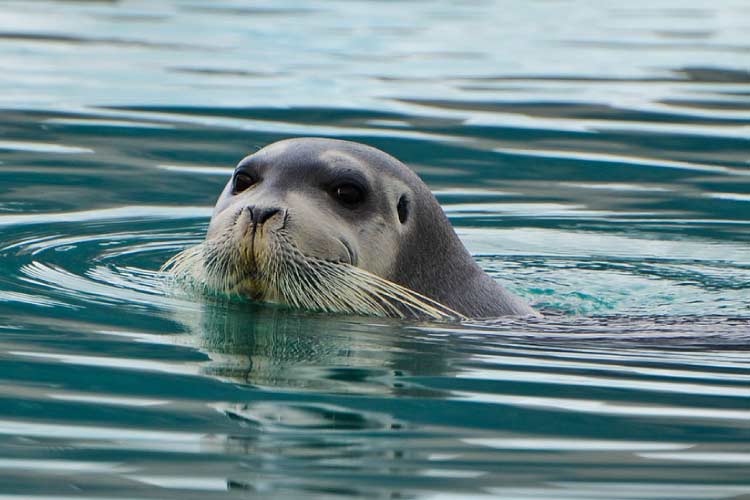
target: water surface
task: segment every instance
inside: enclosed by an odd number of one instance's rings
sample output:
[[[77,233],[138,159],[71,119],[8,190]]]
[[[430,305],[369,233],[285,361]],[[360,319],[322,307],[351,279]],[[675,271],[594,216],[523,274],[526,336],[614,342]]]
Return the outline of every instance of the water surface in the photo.
[[[750,69],[750,9],[744,1],[528,2],[206,2],[178,1],[3,2],[0,16],[0,498],[490,498],[738,498],[750,494]],[[312,314],[259,305],[198,301],[165,293],[157,268],[170,256],[203,238],[215,199],[239,158],[273,141],[301,135],[354,139],[381,148],[412,166],[433,189],[464,243],[487,273],[546,313],[544,319],[428,323]]]

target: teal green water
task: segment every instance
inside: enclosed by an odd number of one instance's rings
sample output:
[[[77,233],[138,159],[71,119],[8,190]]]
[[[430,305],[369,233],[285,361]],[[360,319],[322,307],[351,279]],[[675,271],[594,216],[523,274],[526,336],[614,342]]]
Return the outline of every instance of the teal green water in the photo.
[[[94,498],[98,499],[331,498],[717,499],[750,497],[750,8],[745,0],[598,2],[591,1],[347,2],[134,1],[116,2],[3,2],[0,6],[0,499]],[[486,272],[545,312],[545,319],[430,323],[317,315],[260,305],[199,302],[167,294],[157,270],[168,257],[202,239],[216,197],[238,159],[270,142],[299,134],[343,138],[378,146],[412,166],[433,189],[466,245]]]

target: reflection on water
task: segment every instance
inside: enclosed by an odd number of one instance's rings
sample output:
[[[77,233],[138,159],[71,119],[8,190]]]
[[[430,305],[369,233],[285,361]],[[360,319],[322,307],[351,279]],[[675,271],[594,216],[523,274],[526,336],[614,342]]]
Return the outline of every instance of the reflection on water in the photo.
[[[750,10],[743,0],[634,2],[620,7],[607,2],[375,2],[255,4],[232,0],[133,2],[8,1],[0,6],[0,424],[0,498],[300,498],[736,498],[750,494],[750,369],[750,213],[748,69]],[[313,314],[256,304],[205,300],[168,293],[157,270],[168,257],[203,238],[213,203],[239,158],[271,142],[300,134],[360,140],[391,153],[413,167],[434,191],[464,243],[487,273],[546,313],[544,318],[430,323]]]
[[[330,392],[377,393],[389,394],[389,386],[377,380],[380,376],[385,377],[395,368],[391,349],[397,346],[388,344],[389,338],[378,336],[389,324],[369,324],[361,319],[356,321],[334,318],[300,315],[281,308],[257,306],[246,307],[244,303],[227,315],[226,307],[205,307],[185,322],[194,342],[209,354],[211,361],[206,367],[206,373],[259,386],[278,387]],[[378,340],[376,347],[366,341],[374,334]]]

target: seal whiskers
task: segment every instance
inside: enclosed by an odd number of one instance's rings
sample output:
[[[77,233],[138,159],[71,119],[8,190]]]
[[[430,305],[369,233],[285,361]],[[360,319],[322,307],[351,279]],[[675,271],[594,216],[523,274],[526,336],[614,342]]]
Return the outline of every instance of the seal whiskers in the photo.
[[[266,272],[273,295],[269,299],[298,307],[336,313],[349,313],[397,317],[428,317],[434,319],[451,319],[464,318],[461,314],[431,299],[383,278],[346,263],[336,262],[305,256],[282,234],[277,234],[273,246],[260,255],[268,260],[261,268],[268,268]]]
[[[431,299],[397,284],[346,263],[329,261],[305,256],[279,233],[270,244],[257,256],[264,261],[256,276],[250,276],[237,265],[237,260],[225,255],[233,249],[225,247],[222,252],[210,247],[217,247],[216,242],[207,241],[184,250],[167,261],[161,269],[178,282],[205,293],[234,295],[248,286],[256,291],[257,298],[301,308],[333,313],[344,313],[406,318],[424,317],[439,320],[465,318],[461,314]]]

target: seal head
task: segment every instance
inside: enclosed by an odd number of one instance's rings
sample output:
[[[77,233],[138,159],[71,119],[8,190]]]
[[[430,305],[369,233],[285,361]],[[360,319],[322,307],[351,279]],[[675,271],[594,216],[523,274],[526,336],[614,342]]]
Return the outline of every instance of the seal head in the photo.
[[[399,317],[488,317],[535,314],[534,310],[500,286],[479,268],[458,238],[434,196],[417,175],[398,160],[380,150],[354,142],[316,138],[298,138],[276,142],[243,159],[217,201],[204,243],[179,253],[164,266],[175,275],[208,291],[317,310]]]

